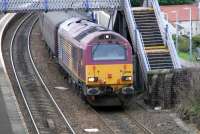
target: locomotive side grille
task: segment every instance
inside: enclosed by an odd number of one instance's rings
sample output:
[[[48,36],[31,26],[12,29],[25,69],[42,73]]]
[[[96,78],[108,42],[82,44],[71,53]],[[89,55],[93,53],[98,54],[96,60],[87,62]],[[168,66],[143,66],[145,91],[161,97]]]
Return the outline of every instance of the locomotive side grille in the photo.
[[[96,27],[92,27],[88,29],[81,33],[77,36],[76,35],[75,39],[80,42],[81,38],[82,39],[89,34],[93,33],[93,32],[97,31],[97,28]]]
[[[80,40],[87,36],[88,35],[97,31],[98,31],[102,30],[100,28],[95,26],[96,27],[93,26],[89,28],[90,29],[85,30],[75,37],[76,40],[80,42]]]

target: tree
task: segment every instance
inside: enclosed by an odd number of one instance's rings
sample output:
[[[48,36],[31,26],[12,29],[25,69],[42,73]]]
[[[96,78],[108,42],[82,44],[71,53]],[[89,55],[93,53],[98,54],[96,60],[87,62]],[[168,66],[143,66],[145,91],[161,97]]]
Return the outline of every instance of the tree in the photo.
[[[200,47],[200,35],[197,35],[192,37],[193,47],[194,48]]]
[[[161,5],[170,5],[183,4],[187,4],[195,2],[195,0],[158,0]]]
[[[143,2],[143,0],[131,0],[131,5],[134,6],[140,6]]]

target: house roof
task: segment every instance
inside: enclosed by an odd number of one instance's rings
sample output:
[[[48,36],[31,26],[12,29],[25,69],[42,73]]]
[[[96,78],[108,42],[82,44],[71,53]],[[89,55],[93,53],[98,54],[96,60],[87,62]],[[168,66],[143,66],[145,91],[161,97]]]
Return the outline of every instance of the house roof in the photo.
[[[189,10],[185,9],[187,8],[191,8],[192,16],[192,21],[196,21],[199,20],[200,15],[199,11],[198,4],[187,4],[185,5],[175,5],[165,6],[161,6],[161,10],[166,14],[168,15],[168,18],[169,22],[175,22],[176,20],[176,11],[178,14],[179,21],[189,21]]]

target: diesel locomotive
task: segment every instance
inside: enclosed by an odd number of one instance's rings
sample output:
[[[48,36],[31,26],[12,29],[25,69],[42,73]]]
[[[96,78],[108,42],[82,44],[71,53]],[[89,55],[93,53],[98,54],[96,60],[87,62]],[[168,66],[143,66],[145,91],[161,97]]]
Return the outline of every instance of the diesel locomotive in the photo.
[[[47,13],[40,14],[39,22],[43,38],[50,49],[52,53],[57,59],[60,66],[65,70],[67,79],[69,79],[82,94],[89,104],[95,106],[108,106],[125,105],[129,102],[133,95],[134,91],[133,84],[134,84],[133,77],[132,48],[128,41],[124,37],[117,33],[109,30],[102,26],[91,21],[88,17],[84,17],[78,13],[64,12],[51,12]]]

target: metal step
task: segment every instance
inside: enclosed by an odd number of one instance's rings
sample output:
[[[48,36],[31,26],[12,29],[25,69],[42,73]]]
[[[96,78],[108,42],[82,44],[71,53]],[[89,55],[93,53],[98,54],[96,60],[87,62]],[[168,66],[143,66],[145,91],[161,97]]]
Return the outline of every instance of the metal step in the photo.
[[[148,53],[147,56],[150,57],[157,57],[166,56],[170,56],[170,53],[168,52],[161,52],[159,53]]]
[[[171,63],[153,63],[155,64],[150,64],[151,67],[157,67],[160,66],[158,67],[169,66],[173,66],[173,64]]]
[[[161,44],[144,44],[145,48],[149,48],[149,47],[159,47]],[[157,49],[145,49],[147,51],[147,50],[157,50]],[[158,50],[160,50],[159,48]],[[163,44],[163,43],[162,43]],[[166,49],[165,49],[166,50]]]
[[[156,18],[155,14],[137,14],[133,13],[135,18],[141,18],[152,17]]]
[[[148,28],[144,29],[140,29],[139,27],[139,31],[142,32],[157,32],[161,30],[159,28],[155,29],[146,29]]]
[[[170,59],[171,59],[170,53],[157,54],[153,53],[150,54],[149,52],[147,55],[148,59],[153,60],[153,59],[157,60]]]
[[[145,34],[147,35],[143,34],[143,38],[147,38],[158,37],[162,38],[161,33],[157,33],[159,34]]]
[[[143,10],[137,11],[139,10],[135,10],[131,11],[135,14],[134,15],[138,16],[136,15],[143,15],[150,14],[155,15],[153,10],[149,11],[151,10],[147,11]]]
[[[141,16],[139,17],[135,17],[136,22],[138,20],[155,20],[157,18],[152,16],[147,16],[143,17],[145,16]]]
[[[159,59],[154,59],[156,60],[149,60],[149,62],[150,64],[163,63],[173,64],[171,59],[161,59],[163,60]]]
[[[142,19],[144,20],[137,20],[135,17],[136,23],[139,23],[144,24],[142,23],[153,24],[151,23],[157,24],[157,20],[148,20]]]
[[[136,23],[138,23],[145,24],[143,23],[152,24],[157,24],[158,23],[157,20],[152,19],[146,20],[148,19],[137,19],[135,18]]]
[[[161,34],[160,31],[145,31],[140,33],[143,35],[141,36],[146,35],[157,34]]]
[[[149,21],[139,21],[141,22],[137,21],[136,24],[137,22],[137,26],[157,26],[159,25],[155,22],[149,23]]]
[[[160,66],[155,67],[151,67],[152,70],[161,69],[173,69],[174,68],[173,65],[171,66],[162,66],[158,67]]]
[[[153,46],[145,46],[144,50],[145,49],[146,50],[150,50],[161,49],[165,49],[166,51],[167,47],[163,44],[159,44],[161,45]]]
[[[158,36],[159,37],[155,36],[151,36],[153,37],[143,37],[144,42],[145,41],[152,40],[162,40],[162,38]]]
[[[153,57],[147,56],[149,60],[149,61],[158,60],[156,61],[163,60],[170,60],[171,58],[171,56],[167,56]]]
[[[158,25],[152,24],[152,25],[145,23],[143,24],[145,25],[137,23],[138,24],[140,25],[137,25],[137,27],[140,31],[141,28],[141,30],[145,29],[143,30],[147,29],[150,30],[148,29],[152,29],[159,30],[160,32],[160,27],[159,29]]]
[[[145,47],[150,48],[145,50],[149,50],[151,48],[149,47],[157,46],[157,47],[161,45],[162,43],[163,45],[163,41],[161,40],[149,40],[147,41],[143,40],[144,44]],[[160,48],[156,48],[154,49],[158,49]],[[152,47],[152,49],[153,49],[153,48]]]
[[[146,29],[155,28],[159,28],[159,26],[157,25],[138,25],[136,26],[140,29],[141,28],[148,28]]]

